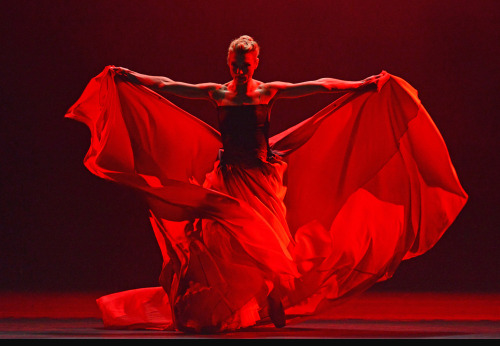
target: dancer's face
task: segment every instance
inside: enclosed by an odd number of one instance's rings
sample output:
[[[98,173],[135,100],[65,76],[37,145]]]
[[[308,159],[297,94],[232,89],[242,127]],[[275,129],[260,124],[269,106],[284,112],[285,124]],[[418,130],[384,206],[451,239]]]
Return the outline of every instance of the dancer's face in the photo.
[[[231,75],[235,83],[239,85],[245,84],[249,82],[252,78],[254,72],[258,65],[259,61],[258,57],[256,52],[240,53],[230,52],[228,58],[228,65],[230,69]]]

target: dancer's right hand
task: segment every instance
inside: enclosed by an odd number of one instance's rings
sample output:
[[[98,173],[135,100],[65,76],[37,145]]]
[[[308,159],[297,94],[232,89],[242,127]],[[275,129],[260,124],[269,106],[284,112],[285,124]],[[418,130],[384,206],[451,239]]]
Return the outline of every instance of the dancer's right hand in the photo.
[[[118,67],[114,66],[110,68],[113,71],[117,74],[122,76],[126,77],[132,73],[132,71],[128,69],[123,67]]]

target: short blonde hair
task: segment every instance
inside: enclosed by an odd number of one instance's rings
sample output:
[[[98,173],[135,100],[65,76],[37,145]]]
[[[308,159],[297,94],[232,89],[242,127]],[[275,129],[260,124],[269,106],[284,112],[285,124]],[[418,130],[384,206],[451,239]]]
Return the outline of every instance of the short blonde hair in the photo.
[[[251,37],[247,35],[243,35],[238,38],[234,39],[230,44],[228,51],[228,57],[231,52],[238,53],[244,53],[242,54],[256,51],[257,56],[257,58],[260,52],[260,48],[257,42]]]

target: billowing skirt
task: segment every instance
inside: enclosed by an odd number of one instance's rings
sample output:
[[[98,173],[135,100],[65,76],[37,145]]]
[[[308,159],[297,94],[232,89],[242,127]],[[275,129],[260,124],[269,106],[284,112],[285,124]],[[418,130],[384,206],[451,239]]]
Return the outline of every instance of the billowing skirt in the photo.
[[[91,80],[81,97],[65,115],[84,123],[90,128],[91,144],[84,161],[85,166],[97,176],[128,186],[140,192],[148,202],[151,224],[163,256],[163,269],[159,278],[159,287],[149,287],[112,294],[97,299],[105,326],[117,328],[177,329],[189,332],[216,332],[240,328],[268,321],[268,295],[272,291],[279,296],[288,315],[310,316],[328,310],[346,298],[362,292],[377,282],[390,278],[401,261],[424,253],[434,245],[454,220],[467,201],[467,195],[461,186],[440,133],[418,98],[416,90],[401,78],[386,73],[377,90],[348,93],[304,121],[270,139],[270,147],[275,156],[257,167],[221,166],[218,155],[221,144],[220,133],[147,88],[125,82],[106,66],[103,72]]]

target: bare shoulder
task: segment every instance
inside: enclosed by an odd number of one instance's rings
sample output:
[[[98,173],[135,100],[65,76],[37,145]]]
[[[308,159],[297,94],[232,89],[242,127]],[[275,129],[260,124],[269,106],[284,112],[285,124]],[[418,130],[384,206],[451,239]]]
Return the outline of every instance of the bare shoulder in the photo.
[[[211,83],[212,84],[213,84],[211,88],[210,97],[218,104],[221,100],[225,99],[228,92],[228,86],[229,82],[223,84]]]
[[[284,82],[278,81],[273,81],[271,82],[266,82],[261,84],[258,89],[260,94],[266,98],[269,99],[269,102],[276,97],[278,93],[283,90],[287,88],[286,87],[291,85],[291,83]]]

